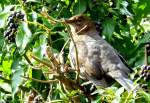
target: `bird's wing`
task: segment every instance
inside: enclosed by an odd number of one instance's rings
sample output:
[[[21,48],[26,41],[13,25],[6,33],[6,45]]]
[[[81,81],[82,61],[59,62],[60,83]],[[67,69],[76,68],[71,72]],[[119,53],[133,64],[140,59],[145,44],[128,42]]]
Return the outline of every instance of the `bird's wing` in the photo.
[[[101,47],[101,53],[102,51],[101,56],[102,60],[103,60],[101,65],[102,65],[104,70],[106,71],[106,75],[110,76],[114,79],[120,84],[127,90],[129,91],[134,87],[133,84],[132,79],[131,81],[128,77],[128,73],[130,72],[129,68],[125,65],[124,64],[121,60],[120,58],[113,47],[112,47],[105,41],[104,40],[101,44],[100,49]]]
[[[103,64],[101,64],[105,70],[103,71],[109,72],[107,71],[112,71],[117,69],[120,70],[125,73],[128,74],[130,71],[128,67],[123,64],[125,63],[123,63],[113,47],[104,40],[102,39],[99,43],[100,47],[100,51],[101,51],[100,57],[102,61],[101,63]],[[115,66],[115,68],[111,68],[114,66]]]
[[[121,60],[124,64],[125,66],[129,68],[130,72],[133,72],[133,69],[130,67],[129,66],[126,61],[121,54],[119,54],[116,50],[116,52]]]

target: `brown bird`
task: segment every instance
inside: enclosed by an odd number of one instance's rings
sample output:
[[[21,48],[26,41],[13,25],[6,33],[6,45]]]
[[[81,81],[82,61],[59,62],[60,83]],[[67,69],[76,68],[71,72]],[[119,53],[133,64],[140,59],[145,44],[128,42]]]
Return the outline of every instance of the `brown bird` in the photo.
[[[80,75],[86,79],[87,79],[93,83],[98,86],[107,87],[109,83],[108,82],[108,78],[112,78],[118,82],[120,84],[128,91],[129,91],[133,88],[133,84],[132,80],[129,79],[128,75],[130,71],[130,69],[122,62],[115,49],[103,39],[99,36],[99,33],[96,28],[95,22],[92,21],[89,17],[82,15],[76,15],[64,21],[70,26],[74,41],[76,45],[77,49],[78,58],[80,71]],[[75,68],[76,66],[76,55],[75,48],[72,41],[71,40],[69,51],[69,56],[71,63],[72,68]]]

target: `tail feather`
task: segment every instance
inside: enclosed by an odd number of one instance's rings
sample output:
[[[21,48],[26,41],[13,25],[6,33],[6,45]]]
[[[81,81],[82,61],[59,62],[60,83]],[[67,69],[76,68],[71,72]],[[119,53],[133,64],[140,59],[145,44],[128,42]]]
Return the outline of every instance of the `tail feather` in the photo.
[[[119,69],[118,67],[118,70],[116,70],[108,72],[108,74],[106,74],[114,79],[121,85],[129,92],[135,88],[133,87],[135,87],[133,82],[124,71],[121,71],[124,69]],[[116,66],[113,67],[116,68]]]
[[[122,78],[115,78],[116,81],[120,84],[129,92],[133,89],[134,89],[134,86],[132,81],[131,80],[124,77],[120,77]]]

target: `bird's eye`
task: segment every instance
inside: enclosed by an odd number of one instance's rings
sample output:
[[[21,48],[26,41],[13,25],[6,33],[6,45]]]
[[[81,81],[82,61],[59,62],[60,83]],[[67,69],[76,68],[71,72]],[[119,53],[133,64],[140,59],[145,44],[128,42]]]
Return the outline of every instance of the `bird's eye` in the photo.
[[[81,25],[81,20],[77,20],[76,23],[77,25]]]
[[[81,19],[79,19],[78,22],[81,22]]]

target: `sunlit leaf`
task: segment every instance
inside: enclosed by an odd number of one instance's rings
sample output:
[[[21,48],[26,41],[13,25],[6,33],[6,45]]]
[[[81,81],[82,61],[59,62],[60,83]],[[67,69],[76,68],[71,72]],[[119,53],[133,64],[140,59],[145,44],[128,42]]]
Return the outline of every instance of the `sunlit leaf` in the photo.
[[[39,40],[36,41],[34,47],[33,51],[34,55],[35,55],[40,58],[42,58],[46,51],[46,35],[44,34],[39,36]]]
[[[17,33],[16,38],[16,43],[18,48],[19,48],[21,53],[25,51],[23,50],[27,47],[26,46],[30,40],[31,38],[31,34],[32,36],[31,32],[28,27],[27,23],[23,22],[21,26],[20,24],[20,26]]]

